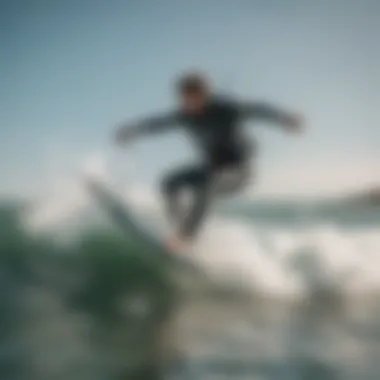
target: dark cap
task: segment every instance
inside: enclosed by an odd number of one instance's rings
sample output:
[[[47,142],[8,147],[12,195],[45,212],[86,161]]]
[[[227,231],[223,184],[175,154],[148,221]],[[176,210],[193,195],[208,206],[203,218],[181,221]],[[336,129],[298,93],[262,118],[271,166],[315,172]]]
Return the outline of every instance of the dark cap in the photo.
[[[197,72],[190,72],[192,73],[187,73],[183,75],[178,79],[176,84],[176,88],[179,94],[183,95],[202,94],[207,93],[209,89],[209,84],[204,74]]]

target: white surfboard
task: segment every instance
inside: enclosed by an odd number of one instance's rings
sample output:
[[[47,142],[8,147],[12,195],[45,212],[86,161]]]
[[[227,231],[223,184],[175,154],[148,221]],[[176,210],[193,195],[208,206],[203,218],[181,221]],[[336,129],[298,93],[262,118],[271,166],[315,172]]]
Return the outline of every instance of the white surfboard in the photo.
[[[181,253],[171,252],[166,249],[163,239],[151,232],[134,216],[132,211],[126,202],[122,201],[111,191],[102,182],[95,179],[88,179],[84,182],[87,188],[98,204],[121,230],[126,233],[134,235],[136,238],[141,239],[144,243],[148,245],[153,255],[158,255],[164,260],[168,262],[184,269],[194,271],[199,275],[201,271],[199,267],[198,267],[186,257],[186,253]]]

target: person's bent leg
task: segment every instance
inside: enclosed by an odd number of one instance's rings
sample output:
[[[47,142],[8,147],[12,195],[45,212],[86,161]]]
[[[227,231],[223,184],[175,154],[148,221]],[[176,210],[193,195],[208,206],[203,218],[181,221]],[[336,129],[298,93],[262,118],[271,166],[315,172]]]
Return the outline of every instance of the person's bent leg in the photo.
[[[231,195],[239,192],[245,188],[249,181],[252,177],[252,173],[251,168],[249,162],[242,162],[241,164],[226,167],[216,172],[213,178],[211,192],[216,196]]]
[[[165,209],[167,215],[171,223],[172,222],[176,221],[179,207],[178,201],[181,184],[179,180],[177,171],[176,173],[171,173],[165,177],[162,181],[161,186],[161,192],[164,199]]]
[[[194,199],[190,211],[182,223],[180,232],[184,237],[191,238],[195,237],[201,226],[206,214],[209,210],[212,203],[217,196],[235,193],[244,188],[248,180],[250,171],[247,162],[240,165],[228,167],[212,171],[202,166],[192,173],[189,183],[193,189]]]
[[[189,189],[193,190],[195,186],[199,183],[203,175],[201,174],[202,170],[196,166],[191,166],[189,167],[185,167],[170,173],[163,180],[161,184],[161,191],[163,195],[166,206],[166,209],[168,216],[173,223],[180,224],[180,221],[184,219],[184,209],[181,207],[180,196],[183,190]]]
[[[199,230],[206,214],[212,201],[211,196],[212,195],[211,186],[213,175],[211,171],[206,167],[199,167],[194,169],[188,179],[187,186],[191,187],[193,197],[189,211],[184,215],[179,226],[179,234],[186,239],[191,239],[195,237]]]

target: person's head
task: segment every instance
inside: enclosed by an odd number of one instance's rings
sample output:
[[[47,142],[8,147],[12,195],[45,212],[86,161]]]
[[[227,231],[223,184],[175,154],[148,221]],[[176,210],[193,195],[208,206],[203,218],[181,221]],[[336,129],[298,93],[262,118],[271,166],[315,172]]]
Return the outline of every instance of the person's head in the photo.
[[[208,81],[205,76],[199,73],[190,73],[184,75],[180,77],[177,83],[177,93],[179,97],[181,106],[183,110],[187,113],[195,114],[201,112],[205,106],[210,95],[210,89]]]

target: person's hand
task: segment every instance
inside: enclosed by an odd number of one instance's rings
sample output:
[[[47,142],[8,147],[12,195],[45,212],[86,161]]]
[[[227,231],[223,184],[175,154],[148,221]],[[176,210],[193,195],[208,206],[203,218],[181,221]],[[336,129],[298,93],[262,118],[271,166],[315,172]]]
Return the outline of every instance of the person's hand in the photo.
[[[132,126],[122,125],[117,128],[115,133],[114,136],[114,141],[119,145],[124,145],[133,140],[136,136],[136,130],[137,129]]]
[[[285,117],[284,121],[284,125],[287,131],[291,133],[298,133],[296,134],[302,133],[305,126],[305,120],[303,116],[299,114],[290,114]]]

